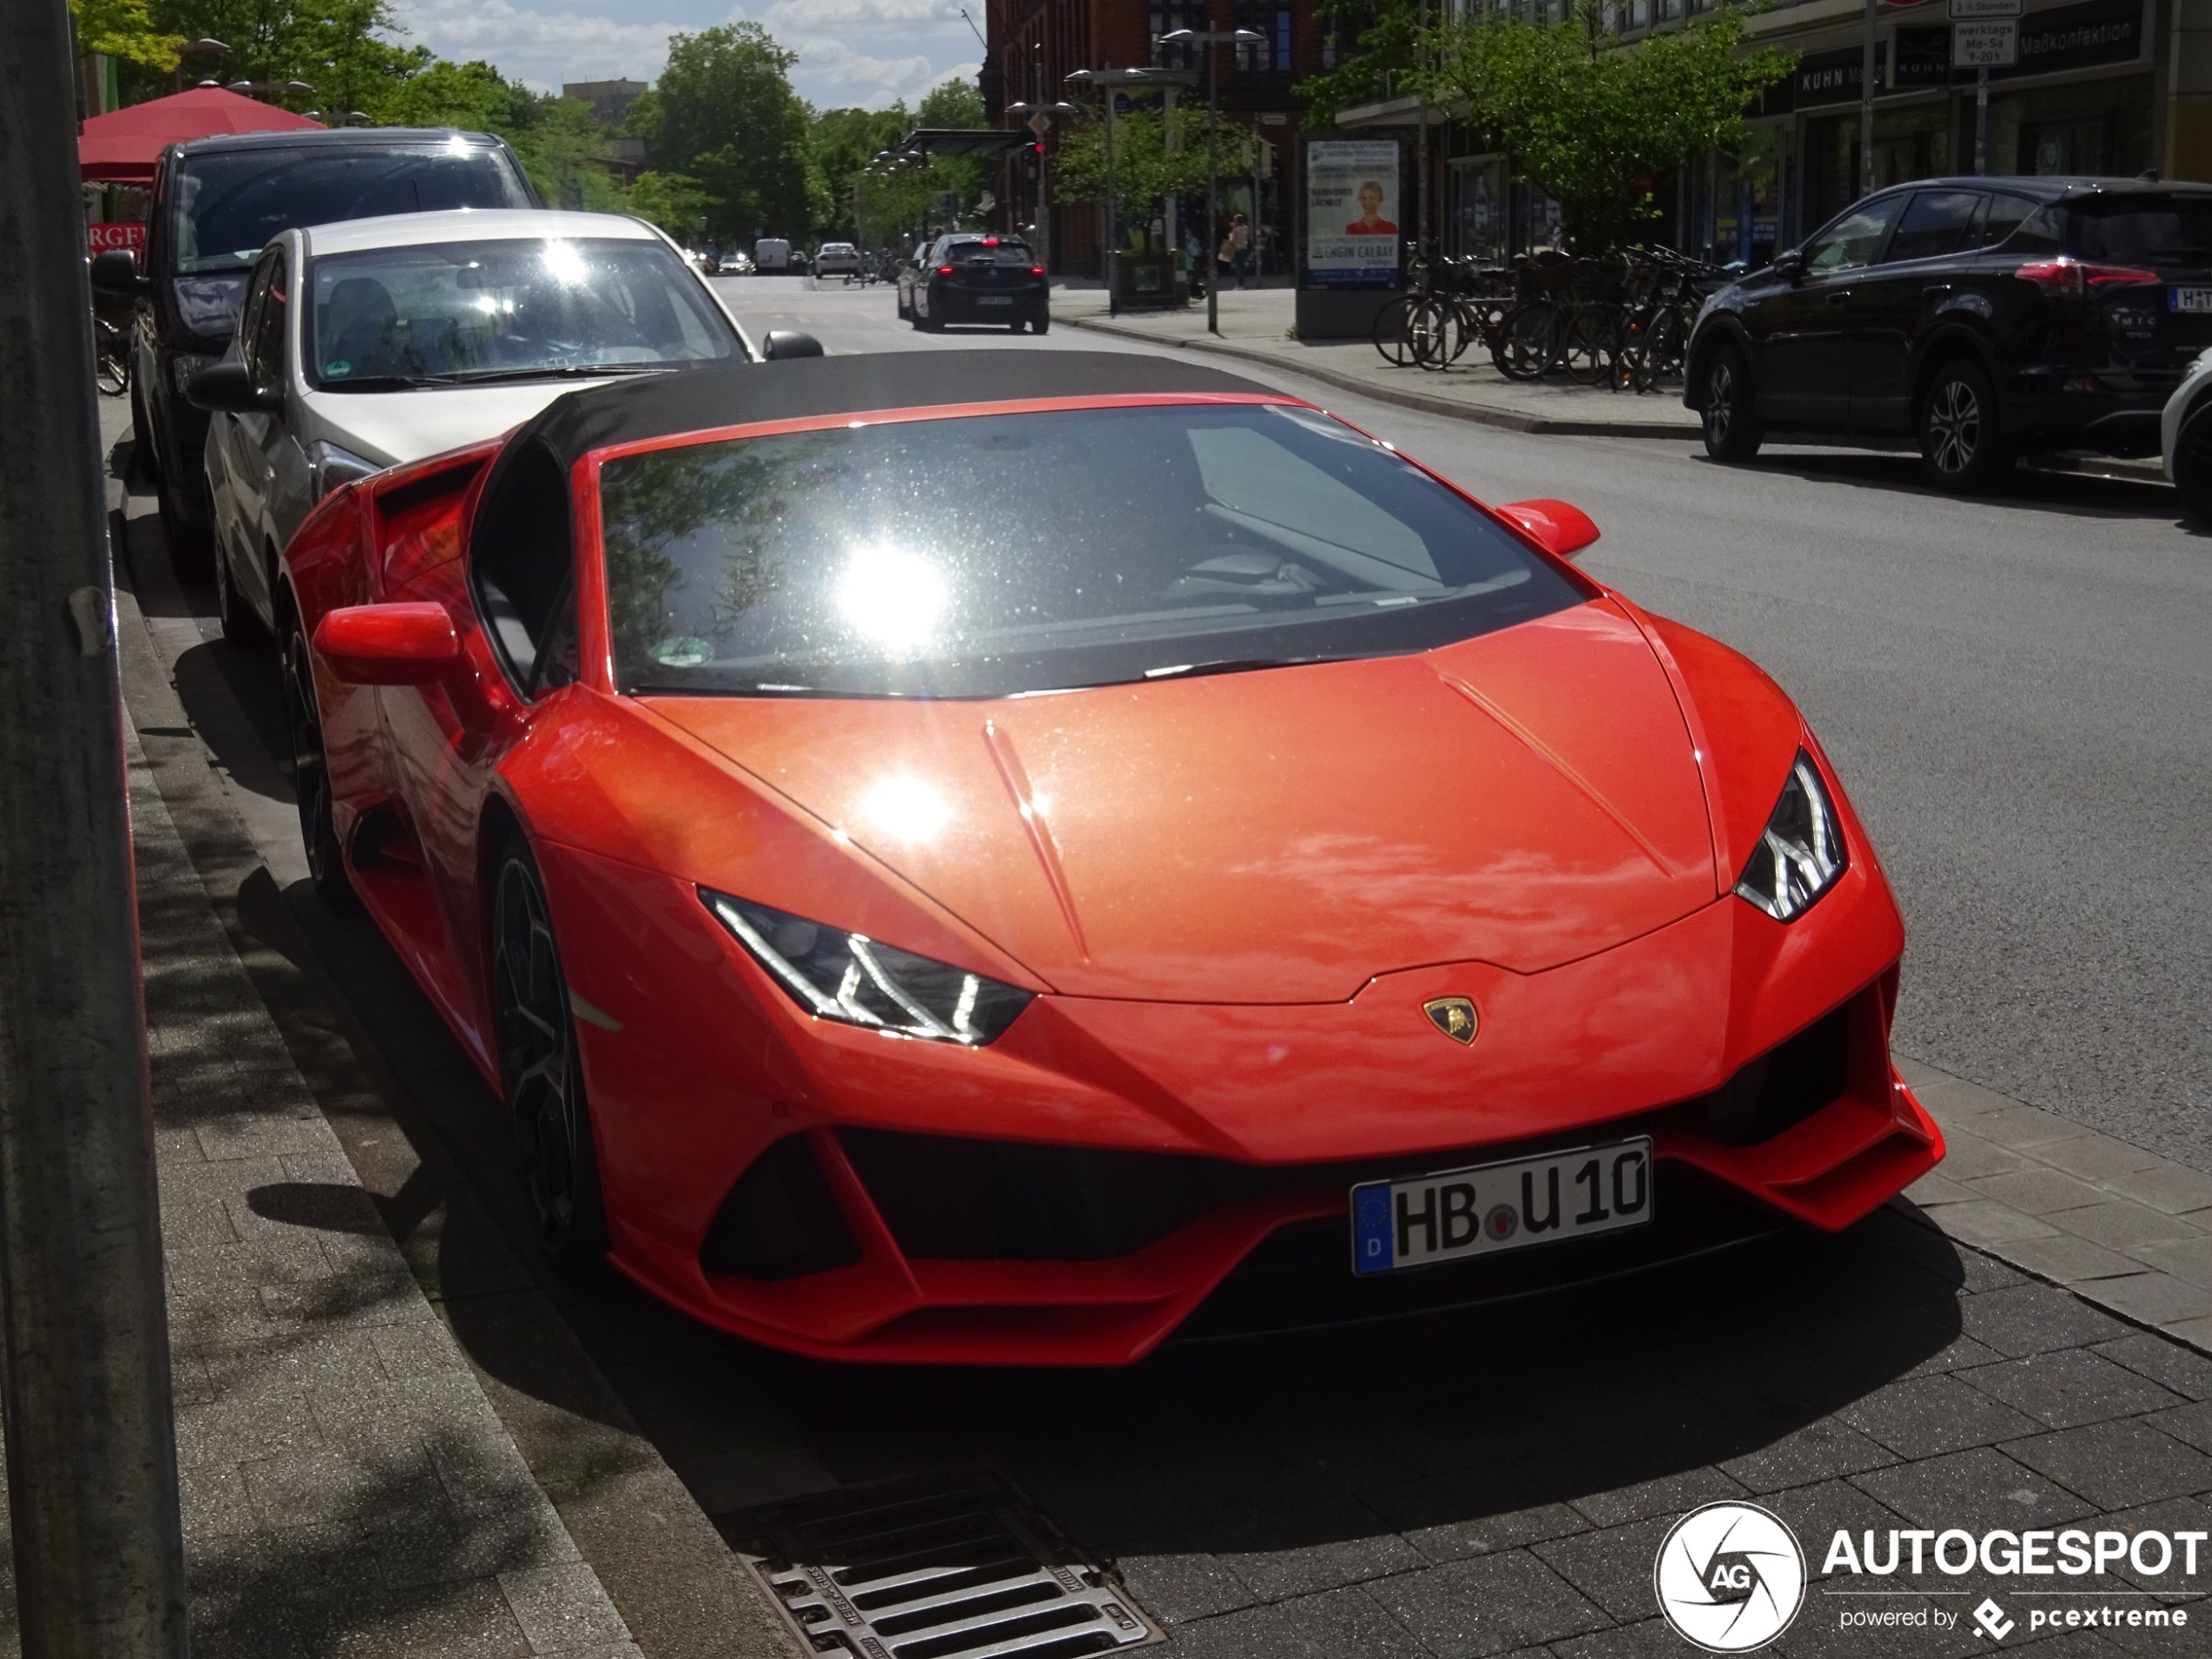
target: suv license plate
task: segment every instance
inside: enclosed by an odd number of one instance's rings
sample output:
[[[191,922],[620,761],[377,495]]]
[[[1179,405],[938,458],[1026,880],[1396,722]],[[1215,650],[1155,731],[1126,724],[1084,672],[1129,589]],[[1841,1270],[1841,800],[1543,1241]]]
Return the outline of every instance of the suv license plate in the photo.
[[[1355,1274],[1370,1275],[1648,1224],[1653,1217],[1651,1140],[1647,1136],[1526,1159],[1355,1186],[1351,1194]]]
[[[977,303],[983,305],[1012,305],[1014,301],[1014,295],[982,295],[978,297]]]
[[[2177,313],[2212,313],[2212,287],[2176,287],[2169,288],[2169,310]]]

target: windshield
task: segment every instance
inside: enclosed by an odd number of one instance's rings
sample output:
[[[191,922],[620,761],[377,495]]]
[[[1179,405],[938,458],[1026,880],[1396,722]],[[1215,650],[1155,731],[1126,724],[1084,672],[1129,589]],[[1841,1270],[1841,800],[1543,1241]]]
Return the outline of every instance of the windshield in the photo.
[[[248,267],[271,238],[289,228],[388,214],[455,209],[525,209],[536,206],[504,152],[478,143],[354,150],[327,147],[257,148],[188,157],[181,163],[172,226],[179,274]]]
[[[2080,253],[2085,260],[2204,266],[2212,264],[2212,199],[2121,199],[2107,203],[2090,203],[2080,208]]]
[[[1576,586],[1486,514],[1379,445],[1318,412],[1273,406],[1179,406],[923,420],[688,445],[606,462],[600,473],[603,539],[617,685],[625,691],[986,697],[1242,667],[1422,651],[1579,604]]]
[[[738,336],[681,260],[657,239],[544,240],[510,239],[387,248],[316,258],[314,263],[309,361],[320,390],[404,382],[513,378],[723,360],[741,353]]]
[[[1033,262],[1030,251],[1024,244],[1008,240],[955,242],[944,249],[941,255],[942,262],[958,265],[1008,265],[1028,266]]]

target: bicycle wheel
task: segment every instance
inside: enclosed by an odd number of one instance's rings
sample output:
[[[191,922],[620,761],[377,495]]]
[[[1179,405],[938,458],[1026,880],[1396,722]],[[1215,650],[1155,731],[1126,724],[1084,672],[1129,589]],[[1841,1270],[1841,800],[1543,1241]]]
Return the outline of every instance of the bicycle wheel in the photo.
[[[1496,338],[1496,321],[1503,308],[1494,301],[1461,299],[1456,307],[1457,322],[1452,360],[1456,362],[1470,346],[1479,341],[1487,345]]]
[[[103,395],[118,398],[125,395],[130,388],[130,364],[127,357],[103,351],[96,361],[96,379],[99,393]]]
[[[1372,332],[1373,343],[1385,361],[1393,367],[1406,367],[1412,361],[1409,347],[1405,336],[1405,327],[1413,297],[1401,293],[1386,303],[1377,314]]]
[[[1433,295],[1416,303],[1406,314],[1404,333],[1412,362],[1426,370],[1443,370],[1451,361],[1454,320],[1453,308],[1448,300]]]
[[[1588,305],[1577,308],[1569,318],[1563,334],[1561,357],[1568,376],[1579,384],[1594,387],[1605,383],[1619,347],[1619,321],[1609,307]]]
[[[1639,386],[1639,390],[1656,388],[1660,385],[1679,385],[1682,381],[1691,321],[1689,314],[1681,307],[1671,307],[1660,313],[1653,323],[1648,353],[1649,368],[1648,386]]]
[[[1512,308],[1502,320],[1492,351],[1494,363],[1506,378],[1521,382],[1536,381],[1550,369],[1559,343],[1561,308],[1549,300],[1533,300]]]

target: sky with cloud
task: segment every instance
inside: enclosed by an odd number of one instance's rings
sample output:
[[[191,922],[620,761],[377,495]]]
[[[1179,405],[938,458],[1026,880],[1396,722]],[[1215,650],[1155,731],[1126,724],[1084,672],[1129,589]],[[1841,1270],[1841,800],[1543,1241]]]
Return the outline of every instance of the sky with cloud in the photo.
[[[792,78],[798,93],[818,107],[879,107],[901,98],[911,106],[928,90],[953,75],[973,76],[982,56],[976,37],[961,17],[962,0],[744,0],[733,9],[727,0],[635,0],[635,3],[521,4],[513,0],[396,0],[394,10],[405,36],[455,60],[486,59],[509,77],[550,91],[565,82],[621,78],[652,80],[663,67],[669,35],[747,18],[759,22],[784,46],[799,54]],[[966,0],[968,15],[982,23],[981,0]]]

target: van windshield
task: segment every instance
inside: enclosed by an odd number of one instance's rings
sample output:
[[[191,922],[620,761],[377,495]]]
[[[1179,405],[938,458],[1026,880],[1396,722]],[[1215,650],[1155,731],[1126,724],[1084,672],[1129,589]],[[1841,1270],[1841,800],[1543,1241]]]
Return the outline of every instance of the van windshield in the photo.
[[[298,226],[399,213],[459,209],[528,209],[536,206],[506,152],[482,143],[437,143],[371,148],[309,147],[232,150],[187,157],[181,165],[175,193],[172,227],[177,275],[245,270],[275,234]]]

